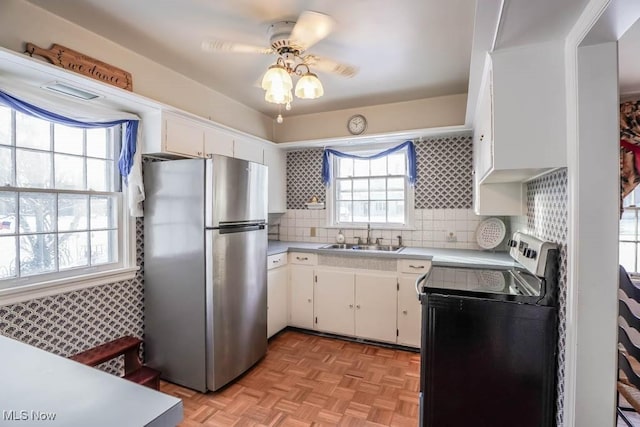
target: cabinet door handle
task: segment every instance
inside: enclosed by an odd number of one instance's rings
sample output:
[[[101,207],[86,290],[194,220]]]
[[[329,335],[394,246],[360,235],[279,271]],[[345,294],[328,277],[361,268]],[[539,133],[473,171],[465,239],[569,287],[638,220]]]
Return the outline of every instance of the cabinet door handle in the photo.
[[[208,158],[212,158],[213,157],[213,153],[210,153],[205,156]]]
[[[356,305],[356,308],[359,309],[360,309],[360,305]]]
[[[199,156],[200,156],[204,153],[199,151],[198,151],[197,154]]]
[[[349,304],[349,308],[353,309],[351,308],[353,308],[353,304]]]
[[[281,261],[279,260],[272,260],[272,263],[275,264],[279,263]]]
[[[403,310],[402,312],[405,316],[406,315],[408,314],[407,310]]]
[[[409,265],[410,268],[422,269],[426,267],[424,265],[418,266],[413,265]]]
[[[296,256],[296,259],[299,260],[304,261],[308,260],[308,257],[302,257]]]
[[[310,299],[308,299],[308,303],[311,303],[313,301]]]

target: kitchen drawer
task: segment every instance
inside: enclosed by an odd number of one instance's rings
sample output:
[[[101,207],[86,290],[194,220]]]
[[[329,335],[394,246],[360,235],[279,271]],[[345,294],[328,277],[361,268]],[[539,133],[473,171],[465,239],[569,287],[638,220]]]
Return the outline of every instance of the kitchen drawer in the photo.
[[[286,265],[287,263],[287,254],[285,251],[284,253],[276,254],[268,256],[267,261],[267,266],[268,270]]]
[[[317,254],[311,253],[296,253],[294,252],[289,254],[289,263],[293,264],[310,265],[317,265]]]
[[[398,273],[409,273],[420,274],[425,273],[429,271],[431,267],[431,260],[418,260],[412,259],[408,260],[402,259],[398,261]]]

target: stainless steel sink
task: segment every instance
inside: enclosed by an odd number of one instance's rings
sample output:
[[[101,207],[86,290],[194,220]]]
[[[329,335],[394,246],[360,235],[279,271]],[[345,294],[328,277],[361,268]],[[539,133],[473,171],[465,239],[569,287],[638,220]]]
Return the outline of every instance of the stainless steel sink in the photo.
[[[369,245],[347,244],[332,244],[321,247],[321,249],[348,250],[359,251],[375,251],[394,252],[398,252],[402,250],[405,246],[387,245]]]

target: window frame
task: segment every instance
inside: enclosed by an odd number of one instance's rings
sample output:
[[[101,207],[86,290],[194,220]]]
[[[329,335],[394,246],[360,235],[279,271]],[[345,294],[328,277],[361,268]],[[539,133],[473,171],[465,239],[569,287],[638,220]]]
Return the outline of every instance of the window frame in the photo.
[[[371,228],[393,230],[414,230],[415,210],[415,187],[409,181],[408,169],[405,170],[404,179],[405,198],[404,199],[405,206],[404,210],[405,214],[405,220],[403,224],[398,223],[378,222],[339,222],[337,212],[336,214],[337,204],[336,194],[337,190],[337,172],[338,156],[331,156],[330,166],[330,181],[326,187],[326,228],[345,229],[364,229],[370,224]],[[390,147],[393,145],[386,145],[382,147],[378,145],[374,147],[362,147],[345,149],[341,150],[346,153],[365,156],[374,154]],[[379,178],[400,177],[397,175],[387,175],[373,176],[369,175],[366,179]],[[398,152],[404,155],[406,164],[408,168],[408,151],[405,149]]]
[[[113,191],[76,190],[30,187],[18,187],[16,150],[23,148],[16,145],[16,128],[15,111],[9,106],[3,106],[13,110],[11,125],[12,129],[12,139],[9,147],[13,148],[12,164],[14,168],[12,185],[0,185],[2,192],[13,192],[17,195],[30,192],[50,194],[80,194],[88,197],[104,195],[115,196],[116,200],[117,241],[118,261],[101,265],[77,267],[51,272],[4,279],[0,280],[0,306],[104,284],[133,279],[139,269],[136,265],[136,230],[135,219],[129,215],[128,196],[128,189],[124,184],[118,170],[118,148],[121,142],[113,145]],[[51,132],[49,149],[39,151],[51,153],[52,170],[51,175],[55,176],[54,156],[56,152],[54,147],[53,134]],[[87,177],[86,160],[94,157],[88,155],[86,148],[87,141],[85,132],[83,144],[83,154],[74,156],[83,158],[85,162],[84,177],[85,185]],[[123,133],[122,125],[111,132],[114,142],[121,141]],[[19,239],[22,234],[16,228],[15,235]],[[87,224],[87,232],[91,233],[90,224]],[[62,233],[56,227],[55,234]]]

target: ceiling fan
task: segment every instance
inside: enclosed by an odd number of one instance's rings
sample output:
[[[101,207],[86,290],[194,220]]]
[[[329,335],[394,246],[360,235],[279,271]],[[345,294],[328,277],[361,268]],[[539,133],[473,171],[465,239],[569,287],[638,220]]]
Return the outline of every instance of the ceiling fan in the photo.
[[[274,54],[281,56],[286,60],[287,56],[298,56],[303,62],[320,70],[337,74],[346,77],[352,77],[357,73],[357,69],[352,66],[340,63],[327,58],[322,58],[312,54],[304,54],[309,48],[329,35],[335,26],[335,21],[328,15],[312,11],[303,11],[297,21],[282,21],[271,24],[268,31],[270,47],[264,47],[222,40],[206,40],[202,42],[202,50],[213,52],[224,52]]]
[[[312,11],[303,11],[297,21],[282,21],[271,24],[268,32],[270,47],[264,47],[216,39],[203,41],[201,46],[204,51],[217,52],[272,54],[277,56],[276,64],[271,66],[262,79],[262,88],[266,91],[265,96],[266,101],[278,104],[284,104],[290,109],[292,83],[291,74],[301,77],[296,85],[295,92],[297,97],[305,99],[314,99],[323,95],[324,90],[317,76],[311,72],[310,67],[345,77],[352,77],[357,73],[357,69],[352,66],[312,54],[305,53],[309,48],[329,35],[335,26],[335,21],[328,15]]]

